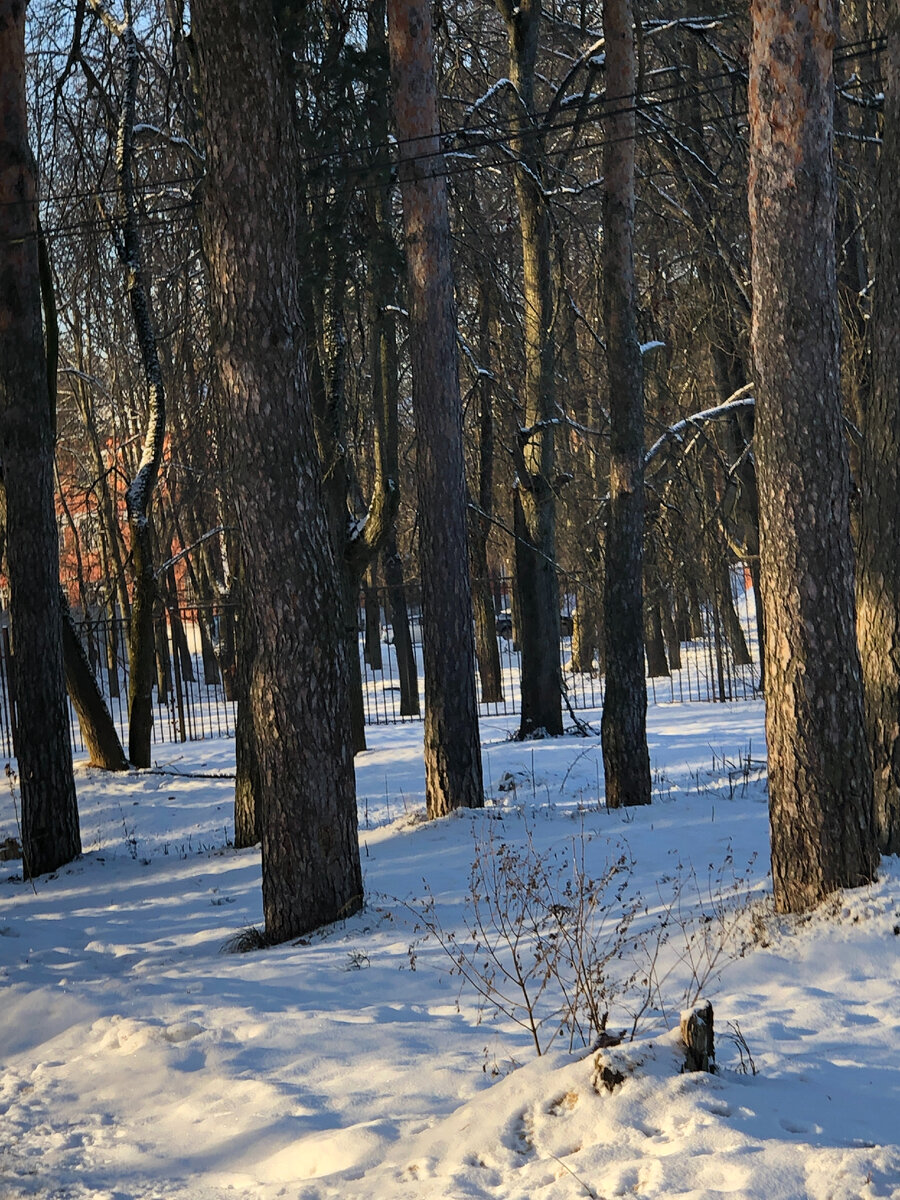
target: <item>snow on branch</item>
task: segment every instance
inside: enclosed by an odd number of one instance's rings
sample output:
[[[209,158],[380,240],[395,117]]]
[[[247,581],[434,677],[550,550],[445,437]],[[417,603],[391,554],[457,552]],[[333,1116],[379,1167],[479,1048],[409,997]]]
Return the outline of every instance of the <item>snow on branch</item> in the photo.
[[[184,151],[197,163],[201,165],[205,162],[204,157],[186,138],[171,133],[152,124],[144,122],[135,124],[132,133],[135,142],[156,140],[164,142],[175,149]]]
[[[755,385],[749,384],[737,392],[723,404],[691,415],[669,427],[645,454],[644,462],[645,468],[668,447],[673,444],[682,444],[687,430],[697,430],[714,421],[727,418],[743,411],[752,411],[755,407],[755,398],[751,395]]]
[[[498,80],[481,96],[465,110],[463,125],[467,123],[469,117],[473,116],[478,110],[493,101],[503,90],[511,89],[520,100],[518,91],[512,81],[505,77]]]

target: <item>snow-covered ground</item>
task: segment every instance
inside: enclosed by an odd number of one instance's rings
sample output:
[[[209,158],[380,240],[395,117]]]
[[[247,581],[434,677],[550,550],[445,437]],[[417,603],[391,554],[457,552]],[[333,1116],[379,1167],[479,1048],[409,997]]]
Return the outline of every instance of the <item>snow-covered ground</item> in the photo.
[[[507,739],[509,719],[483,721],[485,776],[491,806],[425,824],[420,724],[369,730],[371,749],[358,759],[360,834],[367,889],[366,910],[340,926],[290,945],[243,954],[222,952],[230,937],[261,921],[259,853],[231,848],[232,741],[162,748],[156,769],[116,778],[78,767],[84,857],[31,890],[15,861],[0,863],[0,1197],[142,1200],[417,1198],[719,1197],[773,1200],[900,1196],[900,862],[888,859],[877,885],[842,897],[809,920],[774,918],[767,902],[767,825],[761,704],[655,706],[649,713],[655,801],[644,811],[605,811],[599,741],[573,737],[519,745]],[[614,864],[618,871],[587,921],[605,920],[598,946],[628,920],[607,971],[608,1032],[637,1031],[616,1047],[569,1051],[570,1034],[552,1037],[559,1006],[552,977],[538,1012],[546,1055],[537,1058],[529,1031],[479,1001],[425,923],[477,973],[486,955],[468,948],[473,863],[542,869],[553,884],[581,869],[596,879]],[[719,1074],[680,1074],[678,1012],[699,988],[715,1005]],[[17,833],[12,791],[0,804],[0,841]],[[601,1079],[624,1077],[610,1092]]]

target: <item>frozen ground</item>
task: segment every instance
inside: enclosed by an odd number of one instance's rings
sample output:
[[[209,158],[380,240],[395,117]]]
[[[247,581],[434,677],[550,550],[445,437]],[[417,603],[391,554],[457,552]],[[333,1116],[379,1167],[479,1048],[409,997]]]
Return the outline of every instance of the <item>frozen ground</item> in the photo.
[[[358,759],[360,829],[368,902],[362,914],[304,943],[244,954],[222,953],[228,938],[261,920],[258,852],[231,849],[233,743],[213,741],[165,750],[156,770],[112,778],[78,768],[84,858],[32,890],[17,877],[18,862],[0,863],[0,1198],[223,1200],[227,1197],[361,1200],[621,1196],[781,1200],[900,1196],[900,862],[887,860],[879,882],[806,921],[775,919],[767,908],[767,832],[760,704],[657,706],[649,714],[655,797],[652,808],[628,814],[603,809],[599,743],[574,737],[523,745],[509,742],[503,719],[483,722],[485,778],[493,806],[433,824],[422,823],[421,726],[370,730],[371,750]],[[471,862],[495,863],[530,844],[538,857],[554,850],[595,876],[623,857],[632,864],[611,916],[634,911],[628,940],[608,972],[636,978],[631,988],[610,986],[608,1030],[629,1029],[648,998],[633,1039],[609,1050],[568,1052],[568,1034],[537,1059],[528,1031],[482,1007],[434,938],[423,940],[422,911],[465,948]],[[716,1007],[720,1074],[681,1075],[676,1032],[679,1009],[700,981]],[[0,804],[0,842],[17,831],[11,796]],[[599,1081],[603,1065],[625,1078],[611,1093]]]

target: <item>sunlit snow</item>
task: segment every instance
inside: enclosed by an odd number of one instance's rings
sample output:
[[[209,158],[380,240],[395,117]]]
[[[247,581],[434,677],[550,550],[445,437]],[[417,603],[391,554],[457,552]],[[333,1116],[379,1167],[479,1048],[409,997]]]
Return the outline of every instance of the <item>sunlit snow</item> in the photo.
[[[222,953],[228,938],[262,922],[259,853],[231,848],[233,741],[162,747],[154,771],[111,776],[77,767],[84,857],[31,889],[18,861],[0,862],[0,1196],[91,1200],[363,1199],[666,1197],[780,1200],[900,1197],[900,862],[887,859],[878,884],[837,899],[809,920],[774,918],[768,903],[768,838],[761,703],[657,705],[649,713],[655,802],[647,810],[608,812],[604,806],[599,740],[572,736],[523,744],[507,740],[514,717],[482,722],[488,808],[425,824],[420,724],[369,729],[370,750],[358,758],[360,837],[368,901],[361,915],[299,943],[245,954]],[[633,1039],[609,1050],[568,1052],[568,1034],[538,1060],[527,1033],[481,1006],[416,916],[430,894],[441,929],[462,938],[473,855],[530,838],[537,852],[583,853],[592,872],[621,853],[633,861],[628,896],[642,898],[633,931],[652,931],[668,911],[670,929],[652,967],[643,941],[632,955],[658,983]],[[702,990],[715,1006],[719,1074],[682,1075],[677,1028],[680,1009],[705,963],[703,946],[720,951]],[[630,1029],[637,1003],[635,991],[611,999],[608,1030]],[[11,791],[0,805],[0,840],[18,835]],[[597,1080],[604,1062],[625,1078],[611,1094]]]

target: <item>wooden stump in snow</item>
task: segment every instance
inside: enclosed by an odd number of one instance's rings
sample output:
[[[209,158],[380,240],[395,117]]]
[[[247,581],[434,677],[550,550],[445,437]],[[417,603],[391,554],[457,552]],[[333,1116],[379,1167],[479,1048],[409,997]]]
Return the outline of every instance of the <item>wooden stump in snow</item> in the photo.
[[[685,1071],[711,1071],[714,1067],[715,1058],[714,1043],[713,1010],[711,1003],[707,1001],[698,1003],[694,1008],[681,1014],[680,1030],[685,1049]]]

